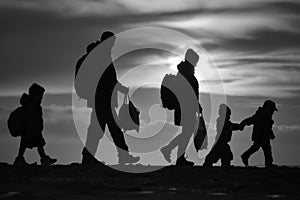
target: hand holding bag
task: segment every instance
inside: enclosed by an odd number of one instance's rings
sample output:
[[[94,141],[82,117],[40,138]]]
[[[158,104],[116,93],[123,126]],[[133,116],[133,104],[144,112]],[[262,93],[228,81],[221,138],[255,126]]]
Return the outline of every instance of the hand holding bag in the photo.
[[[140,122],[139,118],[140,112],[134,105],[130,99],[128,94],[125,94],[124,97],[124,101],[119,111],[118,119],[119,119],[120,128],[125,132],[128,130],[136,130],[138,133],[139,131],[140,126]]]

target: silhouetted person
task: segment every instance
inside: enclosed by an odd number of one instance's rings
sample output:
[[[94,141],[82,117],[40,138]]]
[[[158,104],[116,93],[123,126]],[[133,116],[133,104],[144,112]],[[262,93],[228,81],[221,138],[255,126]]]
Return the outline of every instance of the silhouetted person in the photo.
[[[227,105],[223,104],[222,103],[219,107],[219,117],[218,117],[216,126],[217,134],[215,139],[215,143],[213,147],[207,156],[206,155],[205,161],[203,165],[204,166],[210,167],[220,159],[221,159],[221,163],[222,167],[229,167],[231,162],[232,159],[233,161],[233,154],[231,150],[230,145],[228,144],[231,140],[233,131],[238,130],[240,130],[240,124],[234,123],[232,123],[230,119],[231,115],[231,110]]]
[[[185,152],[189,142],[195,130],[196,119],[197,115],[199,116],[202,111],[202,109],[199,103],[199,85],[197,80],[194,74],[196,65],[199,59],[199,57],[197,53],[191,49],[188,49],[185,55],[185,60],[183,61],[177,66],[178,72],[176,76],[176,81],[178,86],[174,92],[178,100],[179,104],[175,109],[175,124],[181,124],[182,128],[182,132],[178,135],[167,145],[161,148],[160,150],[164,157],[168,162],[171,162],[171,154],[172,150],[178,146],[177,157],[176,165],[194,165],[194,163],[185,159]]]
[[[113,32],[107,31],[102,33],[100,45],[105,41],[104,45],[100,46],[103,55],[99,55],[99,60],[96,67],[105,70],[97,80],[99,80],[95,93],[92,92],[87,99],[87,103],[92,109],[91,121],[88,130],[85,147],[82,152],[82,164],[94,164],[98,163],[97,159],[94,157],[100,140],[104,135],[106,125],[107,125],[113,140],[113,141],[117,147],[118,156],[120,164],[135,163],[141,158],[132,156],[128,152],[128,147],[124,138],[124,134],[115,121],[117,115],[115,110],[118,106],[117,91],[121,92],[125,94],[129,93],[129,88],[122,85],[117,79],[117,75],[111,57],[111,51],[114,45],[116,37]],[[81,85],[86,86],[84,82],[88,82],[90,78],[86,76]],[[92,68],[92,74],[88,75],[95,75]],[[85,88],[85,90],[90,90],[90,88]],[[87,67],[93,67],[92,65]]]
[[[272,152],[271,150],[270,139],[275,139],[275,136],[272,129],[274,122],[272,118],[274,111],[278,111],[275,102],[274,102],[270,100],[266,100],[263,105],[263,107],[259,107],[255,114],[252,116],[242,121],[241,124],[242,129],[246,126],[248,126],[253,125],[253,129],[252,138],[253,143],[251,147],[245,152],[241,156],[243,164],[248,167],[248,160],[250,156],[261,148],[262,148],[264,153],[265,159],[265,166],[268,167],[275,166],[273,163]]]
[[[21,98],[20,102],[23,108],[23,113],[25,124],[25,129],[21,136],[21,140],[18,155],[14,161],[14,165],[22,166],[27,164],[24,158],[24,155],[26,148],[32,148],[37,147],[38,152],[40,157],[41,165],[50,165],[56,162],[58,160],[49,157],[44,151],[44,147],[46,143],[42,134],[43,128],[43,124],[42,109],[41,104],[43,96],[45,89],[41,86],[35,83],[30,86],[29,90],[29,94],[24,93]]]

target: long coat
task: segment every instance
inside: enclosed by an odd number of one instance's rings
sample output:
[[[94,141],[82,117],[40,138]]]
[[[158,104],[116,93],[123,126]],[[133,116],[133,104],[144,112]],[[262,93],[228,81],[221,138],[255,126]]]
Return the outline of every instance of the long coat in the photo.
[[[43,146],[46,144],[42,134],[43,128],[43,118],[42,109],[41,105],[35,102],[33,98],[29,95],[25,93],[21,97],[20,101],[21,105],[22,105],[25,118],[24,117],[25,125],[25,130],[23,134],[22,132],[21,139],[21,145],[22,145],[28,148]]]

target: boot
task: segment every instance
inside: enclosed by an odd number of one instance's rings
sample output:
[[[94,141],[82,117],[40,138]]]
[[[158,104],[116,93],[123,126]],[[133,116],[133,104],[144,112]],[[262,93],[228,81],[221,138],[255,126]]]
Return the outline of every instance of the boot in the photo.
[[[82,165],[84,165],[89,166],[102,164],[102,162],[98,161],[85,147],[82,152]]]
[[[45,156],[40,159],[42,167],[43,166],[49,166],[53,164],[58,160],[53,158],[52,158],[46,155],[47,156]]]
[[[186,159],[183,154],[182,156],[178,158],[176,162],[176,166],[194,166],[194,163],[190,161],[186,160]]]
[[[132,164],[137,163],[140,159],[140,157],[133,156],[129,154],[129,153],[125,151],[121,151],[119,154],[119,164],[123,165],[128,164]]]
[[[213,164],[212,163],[205,160],[204,164],[203,162],[203,167],[208,168],[214,167],[213,166]]]
[[[272,163],[265,164],[265,167],[268,168],[274,168],[279,167],[277,165]]]
[[[171,151],[167,148],[169,147],[165,146],[161,148],[160,151],[162,154],[165,160],[169,163],[171,163],[172,162],[171,157]]]
[[[24,166],[28,166],[28,163],[26,162],[24,157],[23,156],[20,156],[16,157],[16,158],[14,162],[14,166],[23,167]]]

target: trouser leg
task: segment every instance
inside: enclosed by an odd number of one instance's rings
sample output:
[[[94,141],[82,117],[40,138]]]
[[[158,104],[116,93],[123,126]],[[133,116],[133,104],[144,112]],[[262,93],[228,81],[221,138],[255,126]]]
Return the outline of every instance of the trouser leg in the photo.
[[[38,153],[40,157],[41,158],[47,157],[46,156],[46,152],[45,154],[44,147],[43,146],[39,146],[38,148],[37,146]]]
[[[244,157],[248,159],[249,157],[257,151],[258,151],[260,147],[261,147],[258,143],[254,142],[249,149],[245,151],[242,155],[242,157]]]
[[[181,133],[175,136],[175,138],[174,138],[170,141],[166,147],[171,150],[175,149],[179,144],[182,139],[182,131]]]
[[[214,146],[205,158],[205,160],[203,165],[206,166],[211,166],[215,163],[220,159],[220,156],[218,154],[218,148],[215,146]]]
[[[22,144],[22,138],[20,144],[20,145],[17,157],[15,158],[14,165],[18,166],[22,166],[27,165],[27,164],[24,158],[24,154],[26,149],[26,146]]]
[[[111,115],[108,119],[107,123],[108,127],[109,130],[114,143],[115,143],[116,147],[121,148],[116,150],[118,150],[119,153],[120,149],[128,152],[128,145],[126,143],[123,131],[122,131],[118,125],[115,120],[116,116],[116,113],[113,109]]]
[[[265,165],[267,166],[273,163],[273,160],[271,147],[270,143],[265,143],[267,144],[263,144],[262,147],[264,153],[265,159]]]
[[[87,133],[86,143],[85,144],[85,148],[91,155],[95,156],[98,146],[100,139],[103,137],[105,129],[105,125],[106,125],[104,120],[100,120],[98,121],[96,114],[97,113],[93,110],[92,112],[90,125],[89,125]]]
[[[26,148],[24,145],[23,146],[21,142],[20,145],[18,153],[18,157],[23,157],[25,152]]]
[[[233,154],[231,150],[229,145],[227,144],[225,144],[223,150],[221,160],[221,165],[226,167],[229,166],[230,166],[231,161],[233,158]]]
[[[194,129],[194,126],[190,127],[190,126],[183,125],[182,129],[182,133],[180,135],[182,136],[179,136],[176,140],[178,146],[177,157],[178,158],[185,153],[186,150],[191,137],[192,137]]]

